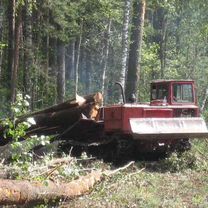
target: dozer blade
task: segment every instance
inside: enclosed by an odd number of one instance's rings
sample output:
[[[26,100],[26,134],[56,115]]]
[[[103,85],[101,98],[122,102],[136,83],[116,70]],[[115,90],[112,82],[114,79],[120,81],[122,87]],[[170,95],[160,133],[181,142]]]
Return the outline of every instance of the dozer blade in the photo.
[[[208,137],[208,130],[205,122],[202,118],[198,117],[193,118],[185,118],[179,117],[181,118],[134,118],[130,119],[130,123],[133,136],[134,139],[174,139],[195,138],[204,138]]]

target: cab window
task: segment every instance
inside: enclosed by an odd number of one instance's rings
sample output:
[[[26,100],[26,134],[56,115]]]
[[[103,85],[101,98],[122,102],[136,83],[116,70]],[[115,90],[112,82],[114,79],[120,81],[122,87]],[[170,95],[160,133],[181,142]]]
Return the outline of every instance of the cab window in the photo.
[[[168,94],[168,86],[166,85],[152,85],[151,96],[151,100],[155,100],[157,99],[162,100],[166,98],[167,100]]]
[[[192,85],[193,84],[174,84],[173,87],[173,100],[174,102],[183,103],[189,103],[194,102],[193,92]]]

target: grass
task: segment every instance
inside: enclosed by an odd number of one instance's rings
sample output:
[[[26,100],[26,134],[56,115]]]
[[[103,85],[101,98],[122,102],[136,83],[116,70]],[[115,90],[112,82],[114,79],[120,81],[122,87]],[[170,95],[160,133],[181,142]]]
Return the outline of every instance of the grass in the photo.
[[[81,197],[70,202],[61,207],[208,207],[208,183],[207,172],[200,172],[192,171],[188,170],[182,173],[173,173],[167,172],[163,173],[151,172],[147,170],[137,174],[132,174],[132,170],[129,170],[126,172],[118,175],[104,181],[100,184],[87,196]]]
[[[194,141],[192,150],[176,157],[175,155],[167,159],[155,162],[145,162],[137,161],[134,165],[123,171],[103,181],[94,188],[90,194],[68,202],[64,203],[59,207],[72,207],[76,208],[83,207],[96,207],[100,208],[109,207],[150,207],[181,208],[179,207],[190,208],[194,207],[204,208],[208,207],[208,165],[207,161],[208,157],[208,141],[199,141]],[[141,168],[145,168],[144,170],[140,172]]]
[[[54,207],[65,208],[89,208],[87,207],[96,208],[120,208],[118,207],[125,208],[127,207],[132,208],[142,207],[146,208],[182,208],[208,208],[208,140],[194,140],[191,150],[179,155],[174,153],[168,158],[158,161],[137,161],[127,168],[109,177],[106,176],[103,181],[97,184],[89,194],[69,201],[61,202],[55,205],[39,205],[38,208]],[[89,159],[86,155],[82,155],[82,157],[78,159],[75,158],[69,163],[54,169],[53,176],[51,173],[50,176],[54,181],[70,181],[92,170],[97,169],[107,170],[108,169],[115,169],[114,165],[105,163],[99,160]],[[33,178],[34,181],[38,179],[43,180],[49,180],[48,176],[51,170],[48,171],[48,165],[54,158],[49,155],[39,162],[41,163],[31,164],[28,168],[29,172],[22,172],[15,169],[11,169],[15,178],[26,179]],[[46,175],[42,174],[46,171]]]

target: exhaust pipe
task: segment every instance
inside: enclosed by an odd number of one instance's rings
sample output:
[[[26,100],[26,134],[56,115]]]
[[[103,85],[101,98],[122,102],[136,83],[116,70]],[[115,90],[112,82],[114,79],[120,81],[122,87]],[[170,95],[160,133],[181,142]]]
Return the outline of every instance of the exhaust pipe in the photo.
[[[124,94],[124,90],[122,84],[120,82],[116,82],[115,84],[120,86],[121,91],[122,95],[123,104],[127,103],[126,102],[125,95]]]

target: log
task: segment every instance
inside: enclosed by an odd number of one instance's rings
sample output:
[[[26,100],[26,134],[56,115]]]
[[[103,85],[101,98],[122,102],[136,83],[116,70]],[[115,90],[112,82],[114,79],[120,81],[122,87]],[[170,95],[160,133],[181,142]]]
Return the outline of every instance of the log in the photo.
[[[28,118],[33,117],[36,123],[29,128],[26,132],[26,136],[24,137],[29,137],[33,135],[62,135],[68,128],[72,127],[83,118],[91,119],[92,120],[96,120],[99,112],[99,108],[102,103],[102,96],[99,92],[94,94],[81,97],[77,95],[75,99],[69,100],[59,104],[46,109],[42,110],[29,114],[19,117],[16,124],[26,121]],[[11,138],[7,139],[2,139],[4,136],[4,132],[6,128],[0,126],[0,143],[1,146],[5,145],[11,141]],[[86,127],[82,126],[82,128]]]
[[[15,180],[8,180],[0,179],[0,205],[30,205],[30,207],[35,204],[42,203],[46,203],[54,202],[54,200],[66,199],[70,199],[75,197],[80,196],[90,191],[96,183],[100,181],[105,177],[110,177],[115,174],[127,168],[135,162],[131,162],[125,166],[114,170],[110,170],[102,171],[101,170],[93,171],[89,174],[85,176],[82,176],[78,179],[68,183],[56,183],[49,181],[48,183],[40,182],[21,181]],[[136,174],[141,172],[146,168],[142,168],[142,169],[136,172]]]
[[[36,122],[36,124],[32,126],[28,129],[28,131],[27,135],[31,135],[33,133],[48,135],[56,133],[60,134],[62,133],[68,128],[73,125],[77,122],[82,118],[85,117],[90,119],[95,120],[97,116],[99,108],[102,102],[102,96],[99,92],[95,94],[86,96],[81,99],[81,97],[78,98],[83,102],[79,102],[75,100],[68,101],[44,110],[30,114],[24,117],[24,119],[25,119],[32,116]]]
[[[70,128],[67,129],[60,135],[59,136],[61,140],[73,140],[77,142],[94,143],[100,141],[98,142],[102,142],[105,138],[104,131],[104,124],[103,122],[99,122],[89,119],[82,119]],[[109,138],[108,139],[109,141]]]
[[[86,176],[83,176],[78,179],[68,183],[56,183],[49,181],[48,183],[38,182],[21,181],[15,180],[0,180],[0,205],[14,205],[12,204],[20,205],[31,204],[29,205],[36,204],[46,202],[51,202],[55,200],[64,199],[70,199],[84,194],[90,191],[90,189],[94,186],[96,182],[99,182],[102,178],[102,171],[94,171]]]
[[[102,103],[103,98],[101,93],[96,93],[91,95],[87,95],[83,97],[76,95],[76,98],[74,99],[68,100],[64,102],[42,110],[25,115],[20,117],[19,120],[23,121],[25,118],[32,117],[34,116],[43,114],[52,113],[65,110],[72,108],[73,108],[84,105],[85,104],[94,103],[94,105],[96,105],[100,106]]]

